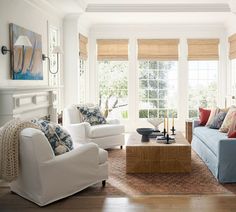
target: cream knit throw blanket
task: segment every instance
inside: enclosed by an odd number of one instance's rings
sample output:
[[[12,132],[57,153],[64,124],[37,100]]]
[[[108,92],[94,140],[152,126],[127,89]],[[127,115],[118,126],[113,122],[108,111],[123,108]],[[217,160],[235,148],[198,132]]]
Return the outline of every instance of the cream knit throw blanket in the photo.
[[[10,182],[16,179],[19,173],[19,135],[21,131],[25,128],[34,128],[39,129],[39,127],[32,123],[28,121],[23,121],[17,118],[10,121],[3,126],[0,130],[0,179],[4,179],[8,182]]]

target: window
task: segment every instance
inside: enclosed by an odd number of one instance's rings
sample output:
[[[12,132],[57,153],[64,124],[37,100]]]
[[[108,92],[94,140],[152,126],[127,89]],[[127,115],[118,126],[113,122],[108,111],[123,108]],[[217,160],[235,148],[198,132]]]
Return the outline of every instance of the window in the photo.
[[[104,113],[105,117],[110,117],[124,119],[128,119],[128,56],[128,39],[97,39],[97,50],[98,70],[99,92],[99,104]]]
[[[232,96],[236,96],[236,59],[232,59],[234,60],[231,60],[231,88]]]
[[[87,61],[82,58],[80,58],[79,65],[80,65],[79,78],[79,101],[81,104],[85,104],[86,102],[86,84],[87,76],[86,77],[87,70],[86,72],[87,66],[86,67]]]
[[[197,117],[198,115],[198,108],[201,107],[210,108],[216,106],[217,100],[217,91],[218,69],[218,61],[189,61],[189,93],[188,97],[189,107],[189,116],[190,118]]]
[[[139,61],[139,118],[144,118],[165,117],[168,109],[169,116],[172,117],[172,115],[177,118],[177,69],[178,61],[151,61],[145,60],[143,61]]]
[[[234,34],[230,36],[228,42],[229,40],[229,58],[231,61],[231,90],[232,94],[230,95],[235,96],[236,96],[236,34]]]
[[[126,119],[128,116],[128,61],[98,61],[98,69],[99,91],[99,104],[104,112],[106,117],[108,114],[113,117]]]
[[[81,34],[79,34],[79,70],[79,102],[82,104],[86,103],[86,91],[87,73],[87,64],[88,52],[87,50],[88,38]]]

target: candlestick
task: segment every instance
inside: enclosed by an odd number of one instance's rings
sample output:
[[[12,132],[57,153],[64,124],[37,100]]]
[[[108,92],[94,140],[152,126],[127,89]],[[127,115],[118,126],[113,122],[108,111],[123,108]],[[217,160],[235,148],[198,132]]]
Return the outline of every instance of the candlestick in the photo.
[[[164,116],[164,129],[166,129],[166,120]]]
[[[167,135],[169,131],[169,118],[167,113]]]
[[[172,135],[175,135],[175,130],[174,125],[171,130],[172,131]]]
[[[174,126],[174,113],[172,113],[172,129]]]
[[[169,134],[167,134],[166,139],[166,144],[169,144],[169,140],[170,140]]]

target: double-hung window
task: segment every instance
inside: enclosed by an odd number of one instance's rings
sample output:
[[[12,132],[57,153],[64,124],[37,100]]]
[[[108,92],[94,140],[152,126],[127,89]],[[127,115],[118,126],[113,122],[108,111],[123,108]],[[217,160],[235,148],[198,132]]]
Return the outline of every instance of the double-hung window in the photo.
[[[233,35],[229,37],[229,42],[230,46],[229,51],[229,58],[231,62],[231,94],[229,94],[235,98],[236,94],[236,34],[233,34]]]
[[[218,61],[219,57],[218,53],[218,49],[219,39],[188,39],[188,99],[188,116],[191,118],[198,116],[198,111],[199,107],[211,108],[217,105],[218,77]]]
[[[168,116],[173,117],[177,117],[177,110],[178,90],[177,86],[178,68],[178,46],[179,40],[175,39],[139,39],[138,42],[139,80],[139,118],[148,118],[165,117],[168,113]]]
[[[98,39],[97,42],[97,58],[98,74],[99,96],[99,104],[105,116],[105,117],[109,117],[123,119],[128,119],[128,70],[129,72],[128,63],[128,39]]]
[[[86,37],[81,34],[79,34],[79,45],[80,49],[79,54],[79,90],[79,102],[83,104],[86,103],[86,92],[87,74],[87,60],[88,56],[87,47],[88,40],[87,37]]]

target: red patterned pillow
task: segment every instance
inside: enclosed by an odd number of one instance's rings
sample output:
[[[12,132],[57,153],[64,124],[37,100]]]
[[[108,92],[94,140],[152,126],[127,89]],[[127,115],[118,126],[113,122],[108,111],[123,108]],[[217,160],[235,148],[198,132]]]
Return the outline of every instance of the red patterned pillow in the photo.
[[[236,138],[236,130],[234,131],[232,131],[232,132],[228,134],[228,138]]]
[[[211,111],[212,110],[208,110],[203,108],[199,108],[199,114],[200,124],[201,126],[205,126],[209,118]]]
[[[236,112],[233,112],[232,115],[232,121],[228,131],[228,137],[233,133],[236,131]]]

